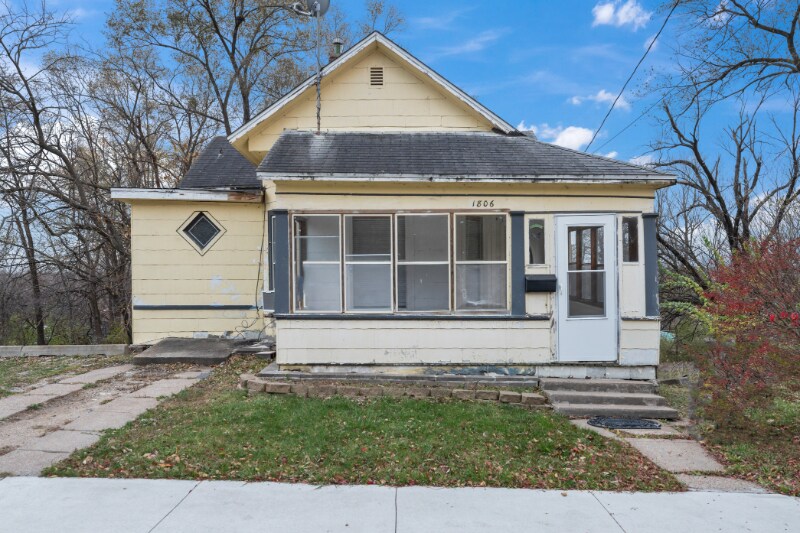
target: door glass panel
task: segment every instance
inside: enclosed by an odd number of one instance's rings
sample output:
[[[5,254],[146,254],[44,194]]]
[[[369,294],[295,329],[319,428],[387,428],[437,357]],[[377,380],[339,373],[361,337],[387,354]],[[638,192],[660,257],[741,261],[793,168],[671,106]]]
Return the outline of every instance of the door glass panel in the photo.
[[[569,298],[569,317],[578,317],[605,316],[605,272],[568,272]]]
[[[569,261],[567,278],[568,292],[568,317],[601,317],[606,315],[605,303],[606,297],[606,277],[604,261],[604,226],[572,226],[567,228]]]
[[[569,271],[582,270],[604,270],[604,245],[603,241],[604,233],[604,228],[601,226],[568,227],[569,251]]]

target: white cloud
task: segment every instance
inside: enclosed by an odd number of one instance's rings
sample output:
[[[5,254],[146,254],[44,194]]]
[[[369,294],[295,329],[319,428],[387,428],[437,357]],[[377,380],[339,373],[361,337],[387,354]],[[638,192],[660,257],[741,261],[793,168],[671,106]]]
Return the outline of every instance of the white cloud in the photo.
[[[628,0],[623,3],[619,0],[597,3],[592,10],[593,18],[592,26],[607,25],[612,25],[618,27],[628,26],[635,31],[645,26],[651,18],[652,13],[646,10],[639,4],[637,0]]]
[[[618,152],[616,151],[612,151],[604,155],[604,157],[611,158],[615,158],[618,156]]]
[[[476,36],[462,43],[455,45],[441,48],[434,52],[434,57],[443,57],[466,54],[481,51],[498,39],[507,32],[506,30],[492,29],[481,32]]]
[[[580,96],[578,95],[570,97],[569,102],[574,105],[580,105],[586,101],[592,101],[599,104],[609,104],[613,103],[616,97],[615,95],[601,88],[597,93],[586,96]],[[621,96],[617,102],[615,107],[619,109],[630,110],[631,104],[626,100],[624,96]]]
[[[560,146],[576,150],[580,150],[590,142],[593,135],[593,130],[578,126],[570,126],[564,127],[560,125],[556,126],[551,126],[546,123],[538,125],[526,125],[523,120],[516,128],[521,131],[531,131],[541,140]]]
[[[463,15],[466,13],[475,9],[474,7],[468,7],[463,9],[451,10],[441,15],[414,18],[411,20],[413,29],[430,30],[447,30],[452,29],[453,23]]]
[[[652,155],[646,154],[645,155],[637,156],[630,159],[629,162],[636,165],[643,166],[647,166],[651,164],[655,161]]]
[[[652,51],[657,49],[659,44],[656,38],[656,33],[645,40],[643,47],[646,51],[649,47]],[[652,43],[652,48],[651,46]]]

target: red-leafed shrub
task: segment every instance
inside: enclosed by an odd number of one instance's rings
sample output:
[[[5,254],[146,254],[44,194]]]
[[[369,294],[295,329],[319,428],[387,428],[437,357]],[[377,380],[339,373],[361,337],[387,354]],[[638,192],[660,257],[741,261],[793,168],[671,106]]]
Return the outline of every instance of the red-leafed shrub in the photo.
[[[709,273],[711,289],[704,293],[704,303],[701,312],[711,335],[711,344],[696,357],[706,378],[705,382],[711,401],[709,407],[717,421],[729,423],[740,421],[746,409],[760,406],[771,400],[777,387],[795,389],[800,386],[800,240],[786,241],[753,242],[746,251],[737,253],[728,262]]]

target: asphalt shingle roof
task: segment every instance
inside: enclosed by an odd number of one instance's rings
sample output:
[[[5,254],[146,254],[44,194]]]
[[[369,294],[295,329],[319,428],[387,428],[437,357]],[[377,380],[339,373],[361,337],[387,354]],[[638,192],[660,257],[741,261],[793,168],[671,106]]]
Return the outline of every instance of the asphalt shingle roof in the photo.
[[[223,135],[213,138],[192,164],[189,170],[180,182],[178,188],[185,189],[201,189],[224,188],[247,189],[260,189],[261,185],[256,174],[256,167],[233,147]]]
[[[259,166],[257,171],[276,176],[326,176],[338,174],[388,176],[492,176],[524,179],[539,176],[576,176],[618,178],[670,178],[668,174],[602,157],[583,153],[539,141],[529,136],[479,132],[395,133],[334,132],[318,134],[287,129],[278,139]]]

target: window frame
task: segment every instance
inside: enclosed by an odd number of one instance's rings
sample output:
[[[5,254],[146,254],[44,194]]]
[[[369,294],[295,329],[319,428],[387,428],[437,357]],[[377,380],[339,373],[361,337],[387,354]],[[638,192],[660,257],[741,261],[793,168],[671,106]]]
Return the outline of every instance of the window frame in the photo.
[[[393,285],[394,299],[393,313],[404,315],[449,315],[454,313],[454,290],[453,242],[452,227],[453,217],[450,212],[398,212],[393,214],[395,221],[394,225],[393,244],[395,255],[394,267],[395,273]],[[399,286],[397,282],[399,278],[399,267],[403,265],[427,265],[431,266],[447,264],[448,278],[448,310],[427,310],[423,311],[399,310]],[[400,261],[398,232],[399,226],[396,218],[409,216],[440,216],[446,218],[447,232],[447,261]]]
[[[332,213],[293,213],[290,218],[290,230],[291,260],[290,269],[291,285],[291,290],[290,299],[292,311],[299,314],[314,314],[327,313],[340,314],[344,312],[344,297],[343,274],[344,253],[343,242],[343,219],[341,215]],[[318,310],[298,309],[296,297],[297,297],[297,289],[296,285],[297,275],[297,246],[295,230],[295,218],[322,217],[337,217],[338,227],[338,237],[339,241],[337,249],[339,260],[338,259],[339,285],[339,310]],[[334,264],[334,261],[313,261],[312,264]]]
[[[452,213],[452,233],[454,242],[452,252],[453,287],[451,294],[452,313],[464,315],[505,315],[510,314],[511,294],[511,231],[509,213],[505,211],[457,211]],[[506,264],[506,296],[504,309],[482,309],[468,310],[458,309],[457,304],[458,276],[458,268],[461,264],[465,265],[472,264]],[[503,215],[505,219],[505,236],[506,240],[505,249],[505,261],[458,261],[458,241],[456,237],[458,216],[496,216]]]
[[[340,285],[342,294],[342,313],[349,314],[381,314],[392,313],[396,312],[395,292],[394,288],[395,284],[394,269],[395,258],[393,241],[395,240],[394,229],[394,213],[340,213],[340,219],[341,251],[340,255],[341,261]],[[348,302],[347,295],[348,291],[347,276],[346,272],[348,264],[353,265],[388,265],[390,274],[389,293],[389,308],[381,310],[348,310]],[[347,217],[355,218],[384,217],[389,218],[389,261],[380,261],[348,262],[346,252],[347,248],[346,221]]]
[[[620,235],[619,237],[621,250],[620,257],[620,263],[627,265],[638,265],[641,261],[641,248],[640,244],[641,240],[639,231],[641,224],[639,215],[627,216],[623,214],[620,218]],[[636,228],[635,237],[636,260],[625,259],[626,253],[630,248],[625,246],[625,232],[626,220],[629,219],[635,221]]]
[[[391,315],[399,318],[411,316],[423,317],[428,316],[509,316],[511,312],[511,231],[509,211],[466,210],[384,211],[315,211],[298,211],[290,213],[290,220],[291,292],[290,299],[292,312],[298,314],[339,315]],[[397,216],[415,216],[438,215],[446,216],[448,220],[448,267],[449,311],[413,311],[399,310],[397,306],[397,275],[398,261]],[[345,219],[348,216],[372,217],[379,216],[386,216],[390,218],[391,258],[390,278],[391,306],[390,310],[377,310],[373,311],[347,310],[346,250]],[[296,306],[296,244],[294,218],[311,216],[337,216],[339,221],[339,259],[340,306],[338,311],[326,311],[298,310]],[[504,309],[488,309],[460,310],[456,308],[457,264],[506,264],[506,305]],[[505,261],[487,261],[483,262],[467,261],[457,261],[456,238],[456,216],[497,216],[505,217]],[[423,264],[426,262],[402,262],[406,264]],[[351,264],[370,264],[368,263],[349,263]]]
[[[541,215],[534,214],[525,218],[526,225],[525,223],[526,262],[526,266],[530,267],[539,268],[548,267],[550,263],[548,260],[548,247],[547,249],[548,240],[547,227],[548,219]],[[530,225],[535,221],[541,221],[542,225],[542,263],[535,263],[531,261],[532,249],[531,230]]]
[[[203,256],[214,247],[217,242],[224,236],[227,231],[225,227],[207,210],[198,210],[192,212],[188,218],[180,225],[176,231],[199,255]],[[196,219],[201,215],[208,219],[218,230],[214,237],[207,242],[206,245],[201,247],[187,231],[188,227],[193,224]]]

